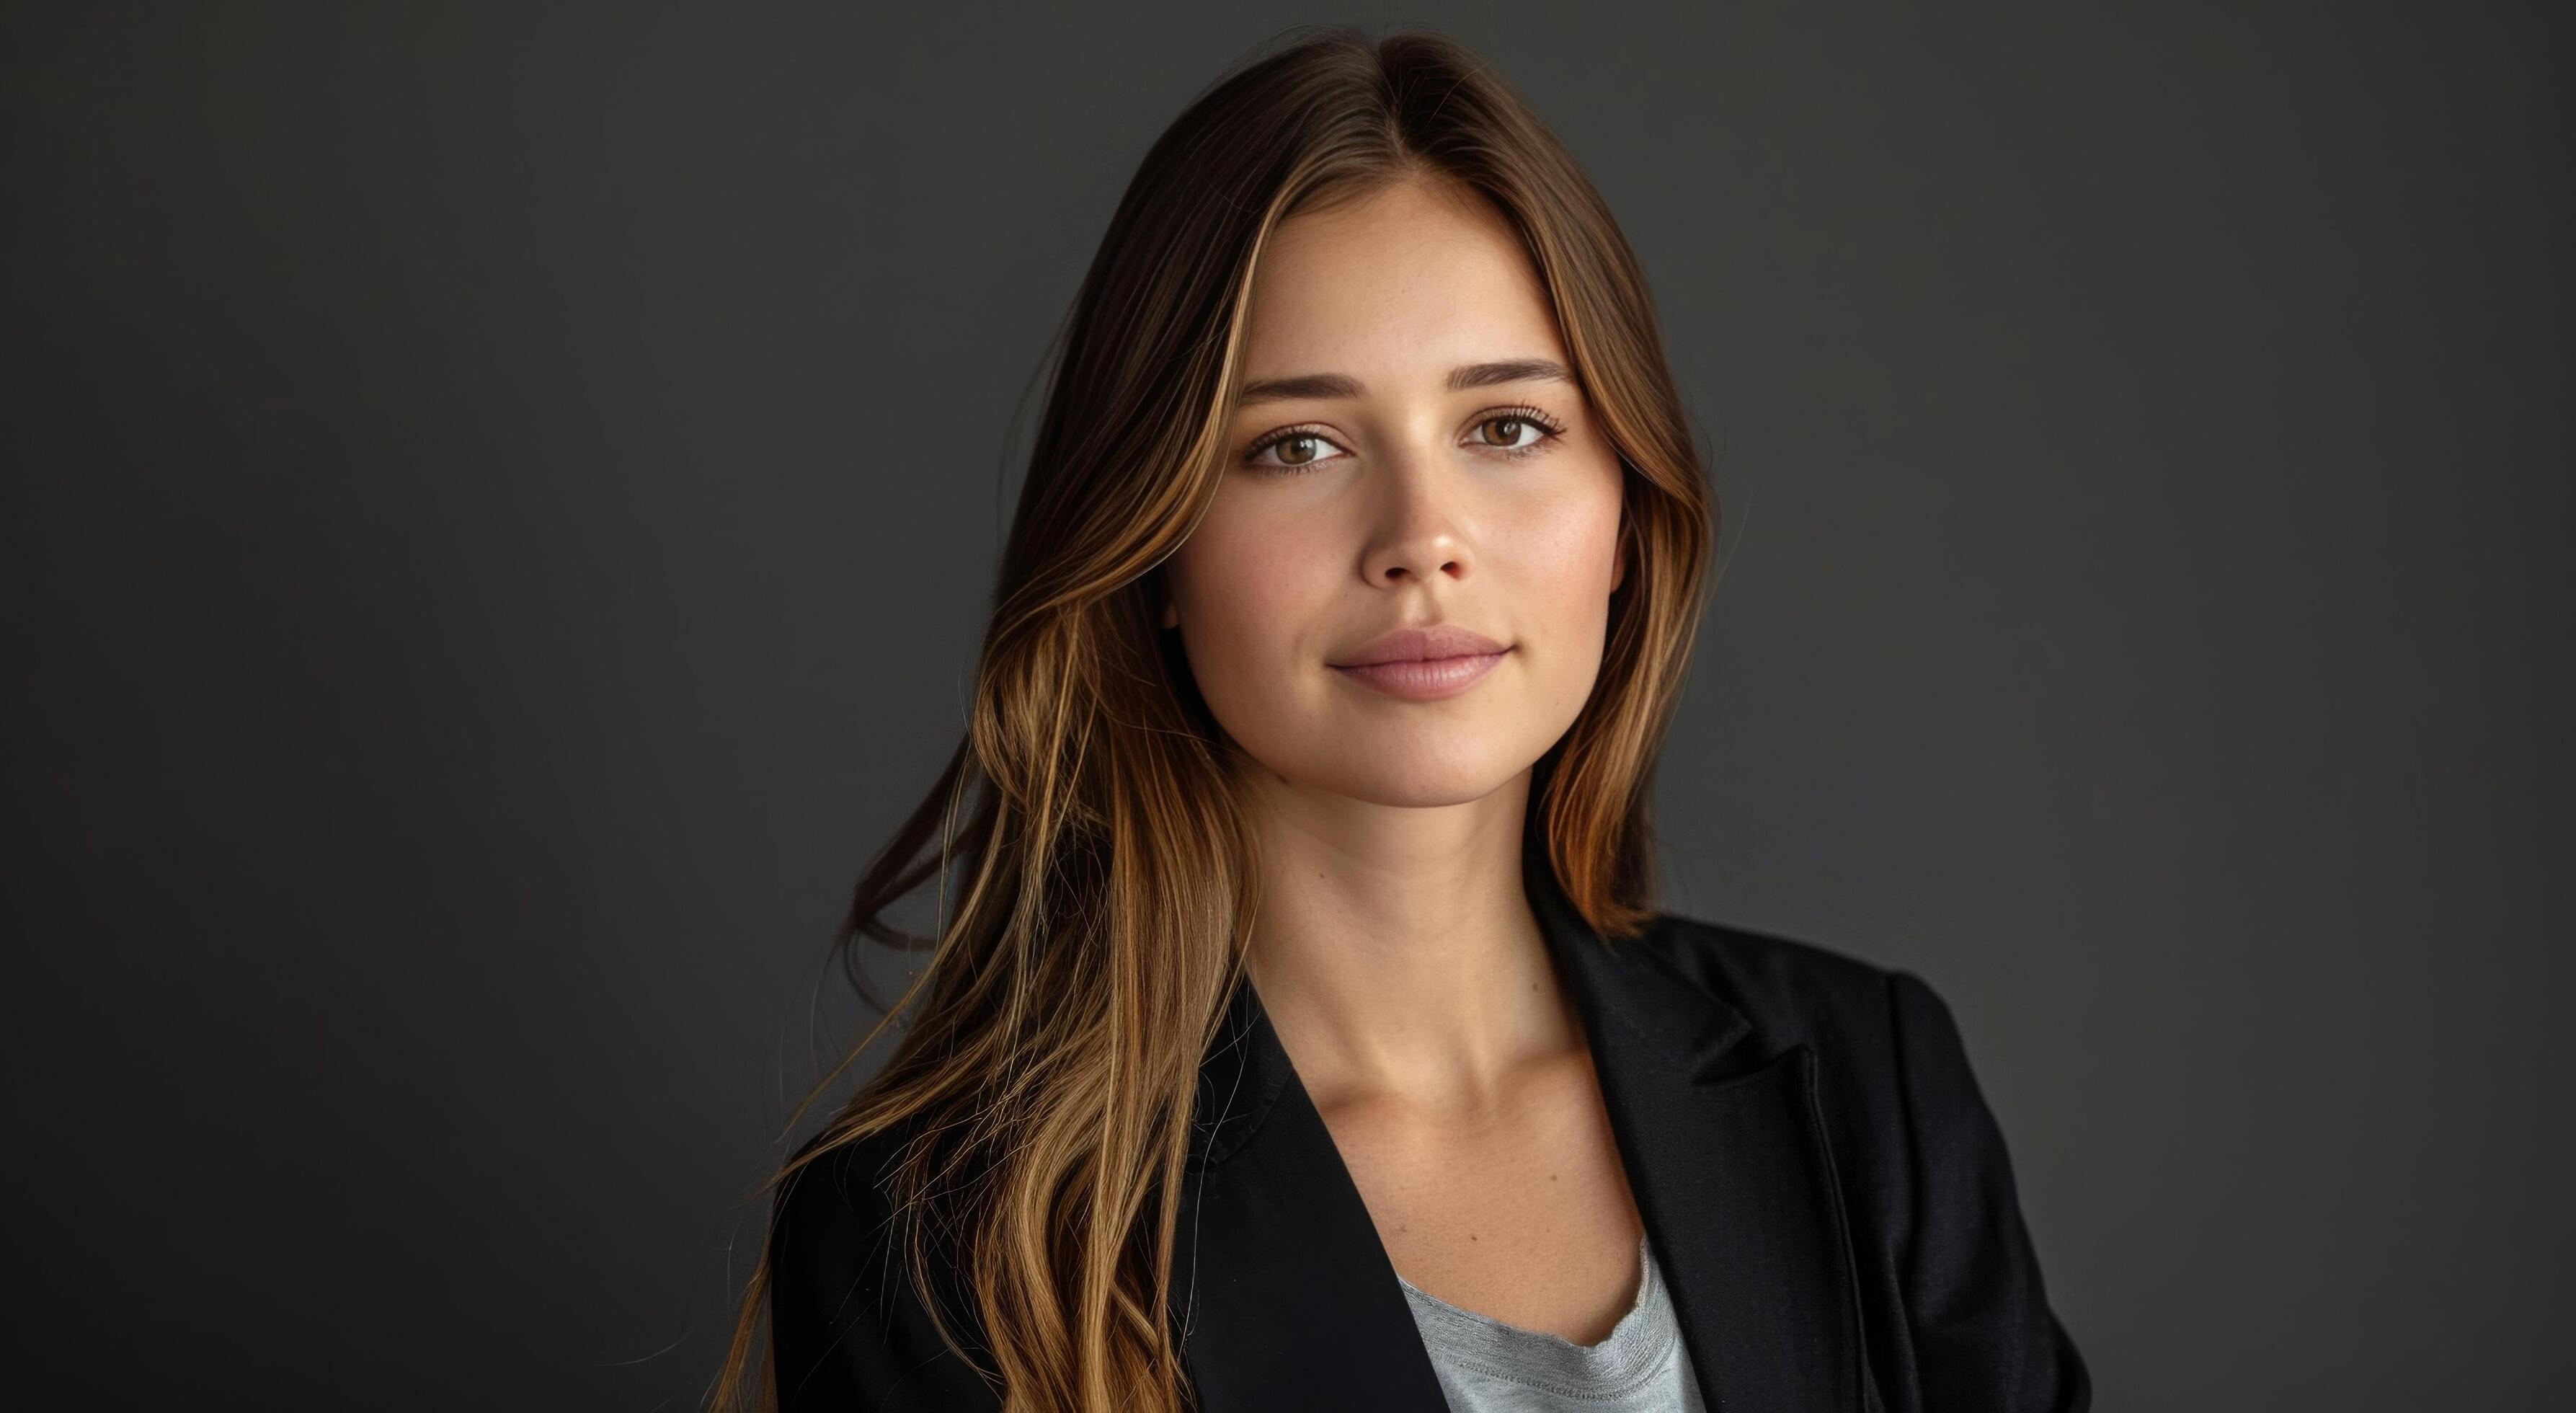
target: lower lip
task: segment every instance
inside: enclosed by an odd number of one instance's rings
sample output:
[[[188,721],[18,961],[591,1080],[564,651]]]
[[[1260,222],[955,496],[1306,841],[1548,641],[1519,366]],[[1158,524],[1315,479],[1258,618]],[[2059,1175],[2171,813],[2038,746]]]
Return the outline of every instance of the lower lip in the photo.
[[[1440,699],[1461,693],[1480,680],[1498,663],[1509,649],[1498,652],[1433,659],[1382,663],[1360,666],[1335,666],[1333,670],[1385,694],[1407,700],[1423,701]]]

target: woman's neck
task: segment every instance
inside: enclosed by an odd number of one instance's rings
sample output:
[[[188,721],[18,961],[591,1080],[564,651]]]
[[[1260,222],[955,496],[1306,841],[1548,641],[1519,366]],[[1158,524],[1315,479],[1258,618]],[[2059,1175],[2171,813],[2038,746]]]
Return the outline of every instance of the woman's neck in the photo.
[[[1254,817],[1262,846],[1262,894],[1247,967],[1265,1010],[1318,1109],[1384,1098],[1466,1112],[1482,1107],[1532,1062],[1558,1057],[1583,1043],[1522,883],[1526,775],[1514,787],[1453,807],[1388,807],[1342,798],[1256,797]]]

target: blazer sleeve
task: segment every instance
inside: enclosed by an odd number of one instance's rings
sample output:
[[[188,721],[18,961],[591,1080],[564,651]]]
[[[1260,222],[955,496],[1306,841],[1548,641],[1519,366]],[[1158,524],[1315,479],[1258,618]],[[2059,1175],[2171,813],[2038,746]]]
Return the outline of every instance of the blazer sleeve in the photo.
[[[893,1248],[890,1204],[875,1179],[883,1145],[865,1140],[829,1151],[790,1177],[774,1199],[769,1239],[771,1340],[779,1413],[950,1413],[954,1410],[999,1410],[1000,1401],[983,1378],[944,1343],[912,1284],[904,1254]],[[973,1322],[944,1295],[940,1311],[980,1363],[990,1366],[990,1355],[975,1341]]]
[[[2004,1137],[1982,1094],[1951,1012],[1936,992],[1916,975],[1896,970],[1889,978],[1908,1138],[1914,1154],[1911,1235],[1903,1270],[1905,1301],[1926,1413],[2084,1413],[2092,1404],[2089,1372],[2070,1336],[2049,1306],[2041,1272],[2019,1205]]]

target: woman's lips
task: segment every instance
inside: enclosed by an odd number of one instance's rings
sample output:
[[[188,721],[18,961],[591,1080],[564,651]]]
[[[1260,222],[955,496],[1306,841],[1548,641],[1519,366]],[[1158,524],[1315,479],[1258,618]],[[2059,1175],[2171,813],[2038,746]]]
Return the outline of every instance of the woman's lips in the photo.
[[[1466,690],[1490,671],[1510,649],[1497,652],[1417,660],[1397,661],[1357,666],[1335,666],[1333,670],[1385,694],[1407,700],[1432,700],[1455,695]]]

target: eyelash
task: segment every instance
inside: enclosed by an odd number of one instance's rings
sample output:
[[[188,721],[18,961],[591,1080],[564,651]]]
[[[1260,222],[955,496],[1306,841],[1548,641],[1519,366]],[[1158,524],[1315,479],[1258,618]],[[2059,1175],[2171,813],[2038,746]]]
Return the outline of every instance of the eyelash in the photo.
[[[1494,410],[1480,417],[1474,425],[1478,428],[1499,421],[1520,421],[1539,427],[1545,434],[1541,439],[1526,446],[1514,448],[1488,446],[1480,448],[1511,459],[1525,458],[1546,451],[1565,432],[1565,424],[1539,409],[1525,405]],[[1274,475],[1298,474],[1310,469],[1313,463],[1298,465],[1260,463],[1256,459],[1266,451],[1285,442],[1308,438],[1333,444],[1318,427],[1297,426],[1279,430],[1266,436],[1245,451],[1241,459],[1248,469]]]

